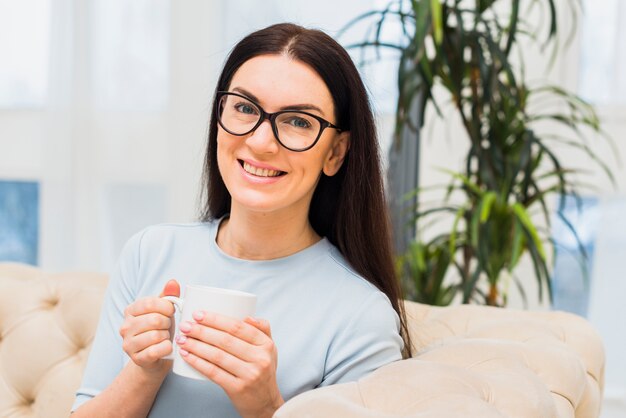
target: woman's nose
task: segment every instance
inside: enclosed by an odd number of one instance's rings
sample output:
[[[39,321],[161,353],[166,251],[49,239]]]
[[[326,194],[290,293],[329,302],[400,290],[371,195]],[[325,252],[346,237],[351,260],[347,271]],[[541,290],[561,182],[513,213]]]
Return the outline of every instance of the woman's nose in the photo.
[[[247,145],[257,153],[273,153],[277,152],[280,146],[273,131],[270,121],[266,119],[254,130],[246,140]]]

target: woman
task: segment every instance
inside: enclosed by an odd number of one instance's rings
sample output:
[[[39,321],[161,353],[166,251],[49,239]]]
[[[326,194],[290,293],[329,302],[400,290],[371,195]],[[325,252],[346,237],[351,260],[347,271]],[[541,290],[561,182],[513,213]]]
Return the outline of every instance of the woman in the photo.
[[[278,24],[248,35],[231,51],[218,82],[212,110],[204,175],[206,201],[201,224],[152,226],[133,237],[125,247],[108,289],[100,322],[83,381],[74,406],[76,417],[121,416],[184,417],[269,417],[290,397],[316,387],[355,380],[409,353],[404,314],[399,304],[400,294],[394,273],[374,123],[364,86],[346,51],[326,34],[290,24]],[[179,325],[182,334],[174,338],[184,359],[210,380],[202,382],[170,374],[171,361],[161,359],[172,351],[169,332],[172,303],[152,295],[179,295],[181,285],[193,283],[248,291],[258,295],[257,314],[261,317],[239,321],[206,312],[195,312],[194,322]],[[164,284],[165,278],[177,277]]]

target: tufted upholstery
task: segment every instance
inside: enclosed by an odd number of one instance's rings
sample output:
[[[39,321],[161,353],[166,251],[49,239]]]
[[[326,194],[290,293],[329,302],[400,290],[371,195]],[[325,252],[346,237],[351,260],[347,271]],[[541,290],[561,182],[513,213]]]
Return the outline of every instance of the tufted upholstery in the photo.
[[[275,418],[354,417],[401,417],[424,418],[475,417],[488,418],[594,418],[599,416],[604,374],[604,350],[599,336],[583,318],[561,312],[534,312],[466,305],[443,308],[433,307],[407,302],[409,324],[415,350],[414,358],[387,365],[358,381],[314,390],[300,395],[287,402],[276,414]]]
[[[0,418],[46,418],[67,417],[78,385],[97,323],[102,298],[107,280],[106,276],[93,273],[78,273],[48,274],[35,268],[13,263],[0,263]]]
[[[594,418],[599,415],[604,369],[604,353],[599,337],[586,321],[573,315],[556,312],[531,312],[472,306],[436,308],[408,302],[407,306],[416,354],[414,358],[387,365],[359,381],[313,390],[291,399],[275,414],[275,418],[338,417],[403,417],[426,418],[472,417]],[[54,418],[67,416],[86,360],[87,350],[94,334],[107,276],[91,273],[47,274],[35,268],[17,264],[0,263],[0,418]]]

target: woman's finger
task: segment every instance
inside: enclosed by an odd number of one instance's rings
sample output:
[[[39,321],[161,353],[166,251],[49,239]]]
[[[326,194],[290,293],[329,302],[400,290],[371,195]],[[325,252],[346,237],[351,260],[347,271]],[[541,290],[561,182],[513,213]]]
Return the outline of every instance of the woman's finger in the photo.
[[[132,354],[136,354],[144,350],[150,346],[158,344],[163,341],[168,340],[170,335],[168,331],[164,330],[151,330],[134,336],[133,338],[124,339],[123,344],[123,348],[126,353]]]
[[[194,320],[198,323],[214,329],[222,331],[250,344],[259,346],[266,342],[268,338],[267,334],[262,331],[260,332],[259,328],[244,321],[215,313],[203,311],[195,311],[193,315]]]
[[[202,342],[219,348],[243,361],[252,361],[255,356],[255,346],[243,340],[224,331],[210,327],[200,323],[188,322],[181,322],[178,327],[180,331],[184,336],[198,340]]]
[[[148,297],[139,299],[127,307],[125,311],[125,316],[135,316],[135,317],[151,313],[158,313],[169,317],[174,314],[174,307],[172,302],[161,298],[151,297]]]
[[[191,352],[181,349],[180,348],[179,352],[184,360],[202,374],[228,392],[229,392],[231,388],[236,388],[240,381],[234,376],[217,365],[207,361]]]
[[[164,330],[168,331],[170,329],[172,321],[170,317],[157,313],[150,313],[139,316],[127,318],[120,329],[120,333],[123,337],[130,336],[135,336],[153,330]]]
[[[165,285],[159,297],[168,296],[174,296],[179,297],[180,295],[180,284],[174,279],[170,279]]]
[[[271,338],[271,330],[269,321],[262,319],[250,317],[248,317],[243,320],[255,327],[261,331],[270,338]]]
[[[203,359],[217,366],[232,375],[238,378],[242,378],[246,377],[247,371],[251,368],[249,363],[217,347],[195,339],[181,335],[176,338],[176,342],[180,349],[193,354],[198,357]]]
[[[134,362],[139,365],[142,366],[153,364],[160,360],[164,357],[172,352],[172,343],[168,338],[156,344],[151,345],[142,350],[138,352],[132,357]]]

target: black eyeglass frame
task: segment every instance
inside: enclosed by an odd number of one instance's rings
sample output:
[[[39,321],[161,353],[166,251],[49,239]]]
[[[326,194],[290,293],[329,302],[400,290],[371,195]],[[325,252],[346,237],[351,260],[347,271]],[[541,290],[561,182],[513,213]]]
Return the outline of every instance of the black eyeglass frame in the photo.
[[[244,136],[256,130],[266,119],[269,120],[275,137],[281,146],[291,151],[298,152],[306,151],[314,147],[319,140],[324,130],[329,127],[334,129],[341,133],[342,129],[321,117],[305,111],[285,109],[277,112],[271,113],[267,112],[257,103],[246,96],[238,93],[226,91],[218,91],[216,97],[217,106],[216,110],[217,114],[217,121],[222,128],[229,133],[236,136]],[[284,144],[280,139],[275,121],[278,116],[285,113],[300,113],[312,117],[320,122],[320,129],[315,140],[308,146],[304,148],[292,148]],[[236,133],[225,127],[221,120],[221,111],[220,101],[225,95],[230,95],[240,97],[248,101],[259,109],[260,113],[259,120],[251,129],[244,133]]]

